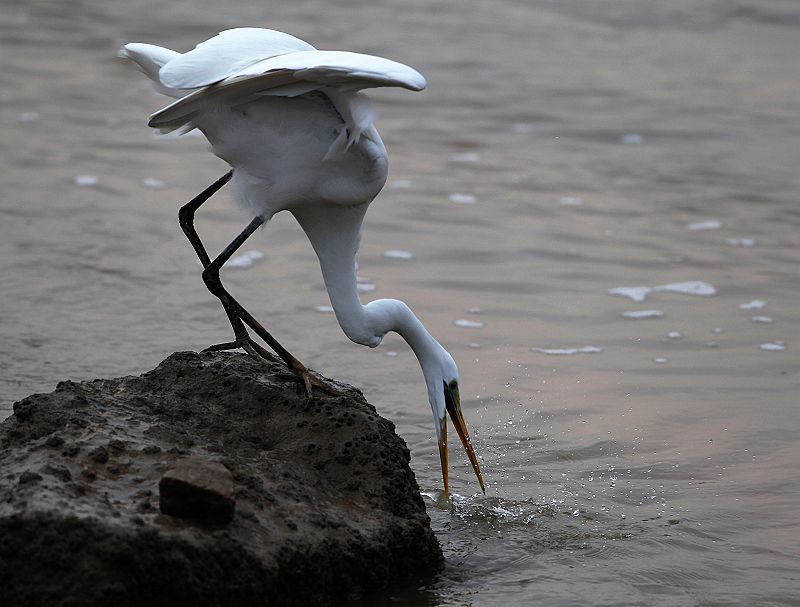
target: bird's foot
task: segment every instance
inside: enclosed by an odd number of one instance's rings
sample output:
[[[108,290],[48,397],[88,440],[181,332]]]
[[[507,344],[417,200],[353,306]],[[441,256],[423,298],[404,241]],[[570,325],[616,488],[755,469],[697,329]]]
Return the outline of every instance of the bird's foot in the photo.
[[[239,338],[233,341],[218,344],[214,344],[204,349],[203,352],[227,351],[229,350],[242,349],[254,358],[263,362],[278,363],[280,359],[265,349],[249,337]]]
[[[313,397],[313,389],[316,388],[329,395],[335,396],[341,394],[340,390],[320,375],[306,367],[296,359],[292,359],[286,362],[289,367],[303,384],[308,398]]]
[[[307,397],[311,398],[315,388],[329,395],[335,396],[341,394],[341,390],[314,371],[310,370],[293,357],[287,361],[283,361],[257,343],[252,338],[248,337],[228,342],[212,345],[204,349],[203,352],[224,351],[238,349],[242,349],[255,359],[267,363],[284,362],[303,385]]]

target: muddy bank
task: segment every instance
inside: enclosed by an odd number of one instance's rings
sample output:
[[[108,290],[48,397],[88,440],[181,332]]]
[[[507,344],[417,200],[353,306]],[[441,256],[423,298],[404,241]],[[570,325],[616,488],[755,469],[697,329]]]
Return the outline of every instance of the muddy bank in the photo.
[[[409,452],[390,422],[381,418],[357,390],[341,384],[339,396],[317,393],[312,400],[300,395],[296,380],[281,365],[264,366],[239,353],[175,353],[153,370],[140,376],[78,383],[63,382],[50,394],[35,394],[14,404],[14,414],[0,425],[0,604],[15,605],[183,605],[290,605],[331,604],[435,571],[442,559],[409,464]],[[216,462],[236,510],[223,500],[224,518],[181,518],[161,512],[158,482],[167,474],[168,480],[187,463]],[[189,505],[203,503],[203,496],[189,498]]]

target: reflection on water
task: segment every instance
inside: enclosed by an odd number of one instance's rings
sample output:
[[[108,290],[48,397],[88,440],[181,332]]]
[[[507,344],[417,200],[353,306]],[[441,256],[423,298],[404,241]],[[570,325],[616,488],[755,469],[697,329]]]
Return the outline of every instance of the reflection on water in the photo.
[[[437,451],[419,367],[402,340],[391,335],[377,351],[352,346],[340,333],[330,310],[313,251],[290,217],[278,217],[225,269],[227,284],[300,359],[330,375],[358,385],[407,439],[436,533],[448,558],[444,572],[368,605],[609,605],[792,604],[800,590],[797,542],[798,380],[798,149],[798,6],[785,0],[740,1],[684,0],[658,4],[638,0],[498,2],[426,2],[305,3],[275,11],[247,2],[98,3],[30,0],[0,14],[0,106],[3,195],[0,199],[3,305],[0,311],[0,414],[31,391],[51,390],[58,380],[131,374],[151,368],[173,350],[201,347],[228,339],[226,318],[200,282],[198,263],[175,223],[177,207],[226,171],[200,136],[152,136],[145,117],[164,103],[130,67],[113,59],[118,45],[135,39],[184,49],[224,28],[248,24],[283,29],[325,48],[344,48],[384,55],[419,68],[431,84],[423,94],[376,90],[379,128],[390,152],[392,174],[367,216],[358,277],[362,298],[401,297],[410,303],[460,363],[464,411],[489,485],[482,497],[465,457],[451,450],[453,501],[442,502]],[[197,216],[200,233],[216,251],[246,223],[223,191]]]

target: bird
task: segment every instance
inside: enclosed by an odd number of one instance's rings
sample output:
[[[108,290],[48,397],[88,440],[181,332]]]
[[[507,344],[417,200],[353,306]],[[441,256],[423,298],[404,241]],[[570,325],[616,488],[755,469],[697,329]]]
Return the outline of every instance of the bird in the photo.
[[[411,67],[382,57],[349,51],[320,50],[293,35],[270,29],[248,27],[224,30],[184,54],[149,43],[126,43],[118,54],[129,60],[152,81],[158,91],[176,100],[151,115],[148,125],[163,132],[200,130],[211,145],[211,151],[232,169],[179,209],[179,223],[203,264],[203,279],[210,292],[220,299],[234,332],[234,341],[212,345],[209,350],[243,349],[255,358],[268,358],[271,354],[250,336],[249,327],[294,371],[310,395],[313,388],[329,390],[329,384],[295,358],[229,293],[220,280],[220,269],[236,250],[260,227],[282,210],[291,213],[305,232],[319,260],[324,283],[337,320],[345,335],[355,343],[376,348],[388,332],[396,332],[409,344],[421,367],[433,416],[445,494],[449,497],[447,431],[448,413],[484,494],[485,484],[461,408],[458,368],[452,356],[429,332],[407,304],[397,299],[379,299],[362,306],[357,289],[356,262],[364,214],[387,180],[387,151],[373,123],[375,115],[370,99],[361,91],[376,87],[399,87],[418,92],[426,87],[426,79]],[[194,226],[194,215],[201,205],[230,181],[234,198],[254,219],[217,257],[211,259]]]

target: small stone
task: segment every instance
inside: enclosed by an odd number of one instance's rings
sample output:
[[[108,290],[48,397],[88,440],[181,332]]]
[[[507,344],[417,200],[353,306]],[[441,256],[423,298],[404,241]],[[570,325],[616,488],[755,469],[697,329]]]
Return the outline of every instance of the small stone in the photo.
[[[161,448],[159,446],[155,445],[148,445],[143,448],[142,449],[142,453],[149,455],[151,455],[156,454],[161,452]]]
[[[108,452],[104,446],[98,446],[90,451],[88,455],[91,460],[97,463],[101,464],[105,464],[109,459]]]
[[[179,459],[162,477],[159,482],[159,493],[160,509],[162,513],[181,518],[197,519],[222,524],[229,523],[233,518],[235,510],[235,500],[233,496],[233,478],[231,472],[220,463],[193,458]]]
[[[42,476],[40,474],[27,470],[20,474],[19,481],[18,480],[19,485],[23,485],[42,480]]]
[[[109,449],[113,451],[120,452],[125,450],[125,444],[122,440],[116,439],[112,439],[108,444]]]

